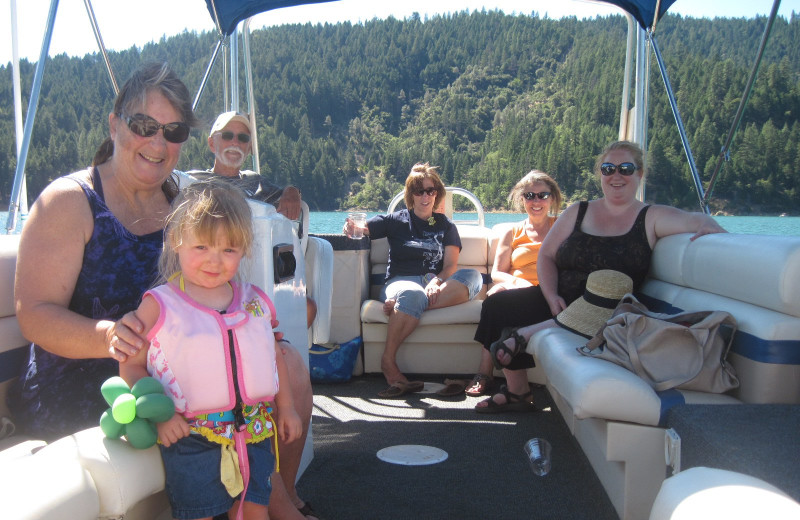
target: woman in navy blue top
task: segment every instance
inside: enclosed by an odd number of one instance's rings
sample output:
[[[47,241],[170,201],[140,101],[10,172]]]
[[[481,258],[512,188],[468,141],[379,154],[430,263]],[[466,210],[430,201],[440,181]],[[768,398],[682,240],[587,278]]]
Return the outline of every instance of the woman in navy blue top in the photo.
[[[423,311],[456,305],[474,299],[482,287],[482,275],[475,269],[457,269],[461,243],[457,228],[444,214],[434,211],[445,198],[445,188],[436,170],[427,163],[418,163],[412,169],[406,181],[404,198],[407,208],[390,214],[377,216],[367,221],[364,234],[374,239],[387,238],[389,243],[389,263],[381,298],[384,302],[384,311],[389,317],[386,344],[380,365],[389,387],[378,395],[382,397],[396,397],[423,389],[422,381],[409,381],[401,372],[396,362],[396,354],[401,344],[417,326]],[[353,223],[349,218],[345,224],[344,232],[351,235]]]

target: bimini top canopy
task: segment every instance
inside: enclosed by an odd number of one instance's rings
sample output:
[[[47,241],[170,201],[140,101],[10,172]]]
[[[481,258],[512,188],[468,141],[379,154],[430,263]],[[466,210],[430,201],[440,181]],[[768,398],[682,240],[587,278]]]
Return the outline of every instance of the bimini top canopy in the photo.
[[[616,5],[629,13],[635,18],[642,28],[646,29],[654,26],[657,19],[661,19],[675,0],[633,0],[629,1],[625,0],[602,0],[606,3]],[[658,16],[656,19],[655,14],[657,4],[658,6]]]
[[[298,5],[328,2],[333,0],[205,0],[212,18],[220,31],[226,36],[233,32],[240,21],[260,13],[270,10]],[[644,29],[651,28],[656,20],[655,13],[658,5],[658,20],[662,17],[675,0],[601,0],[601,3],[608,3],[618,6],[632,15]]]
[[[206,0],[207,7],[212,18],[220,31],[226,36],[230,35],[235,29],[239,22],[257,14],[271,10],[298,5],[320,3],[334,1],[332,0]]]

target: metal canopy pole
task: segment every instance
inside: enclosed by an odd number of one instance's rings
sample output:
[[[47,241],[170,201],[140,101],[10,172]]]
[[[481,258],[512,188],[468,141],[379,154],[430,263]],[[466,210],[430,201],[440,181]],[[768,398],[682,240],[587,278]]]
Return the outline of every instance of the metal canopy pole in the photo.
[[[10,234],[15,228],[20,205],[20,196],[24,182],[24,173],[32,132],[40,95],[42,79],[46,60],[51,42],[54,24],[58,6],[58,0],[51,0],[41,51],[34,77],[30,99],[26,116],[22,143],[18,159],[9,207],[6,229]]]
[[[764,31],[755,62],[738,107],[735,117],[724,144],[721,149],[719,157],[710,179],[707,191],[702,201],[703,204],[707,204],[723,162],[730,160],[730,145],[737,131],[743,115],[743,112],[749,100],[758,71],[760,67],[761,60],[780,5],[780,0],[775,0],[770,15],[769,19]]]
[[[246,20],[243,24],[242,39],[245,64],[245,74],[248,109],[248,115],[250,122],[252,136],[251,143],[251,153],[253,160],[254,171],[260,174],[260,164],[257,127],[255,119],[255,102],[253,81],[251,52],[250,41],[250,28],[252,17]]]
[[[102,39],[94,12],[91,4],[91,0],[84,0],[84,2],[91,25],[100,51],[103,57],[115,95],[116,96],[119,92],[118,84],[115,77]]]
[[[223,44],[223,39],[219,39],[216,45],[213,53],[206,70],[202,79],[196,95],[193,101],[192,106],[192,110],[195,110],[204,91],[212,69],[214,65],[219,54],[219,52]]]
[[[675,97],[668,76],[661,53],[654,34],[650,32],[649,37],[661,74],[676,123],[692,175],[696,190],[698,194],[701,210],[706,214],[710,214],[710,210],[705,200],[704,192],[700,178],[682,120],[680,115]]]

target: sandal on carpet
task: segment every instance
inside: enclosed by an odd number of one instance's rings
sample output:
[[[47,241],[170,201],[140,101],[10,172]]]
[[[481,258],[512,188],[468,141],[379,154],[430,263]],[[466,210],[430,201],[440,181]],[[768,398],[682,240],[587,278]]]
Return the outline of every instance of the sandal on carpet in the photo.
[[[476,374],[472,379],[465,391],[466,395],[473,397],[483,396],[486,393],[489,386],[494,380],[493,376],[482,374]]]
[[[407,394],[419,392],[423,390],[424,386],[424,382],[420,381],[398,381],[393,384],[383,391],[379,392],[378,396],[382,398],[393,398],[400,397]]]
[[[310,503],[306,501],[302,507],[297,507],[298,510],[304,517],[319,520],[323,520],[321,516],[314,511]]]
[[[493,364],[499,371],[508,365],[502,365],[497,358],[498,352],[503,351],[507,353],[512,359],[527,348],[527,341],[520,335],[518,333],[516,328],[507,327],[503,329],[500,338],[491,344],[490,349]],[[515,342],[513,347],[509,348],[504,342],[507,338],[513,338]]]
[[[502,385],[499,393],[505,396],[506,402],[500,405],[491,397],[484,401],[488,405],[484,407],[475,407],[475,412],[490,414],[508,412],[532,412],[539,411],[538,407],[527,399],[532,398],[532,391],[522,394],[515,394],[509,391],[506,385]]]
[[[458,396],[463,394],[468,383],[468,380],[458,379],[445,379],[444,382],[445,386],[437,391],[436,392],[437,395],[443,397],[453,397]]]

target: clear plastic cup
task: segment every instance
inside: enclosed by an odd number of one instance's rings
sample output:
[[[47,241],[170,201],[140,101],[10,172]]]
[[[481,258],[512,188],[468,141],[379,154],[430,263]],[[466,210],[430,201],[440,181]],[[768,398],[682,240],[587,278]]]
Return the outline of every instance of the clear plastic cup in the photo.
[[[540,438],[532,438],[527,441],[524,446],[524,450],[529,461],[532,472],[538,476],[544,476],[551,470],[551,446],[547,440]]]
[[[364,235],[364,229],[366,226],[366,219],[367,215],[363,212],[349,212],[348,215],[348,219],[353,223],[352,232],[348,234],[348,238],[355,239],[361,239]]]

